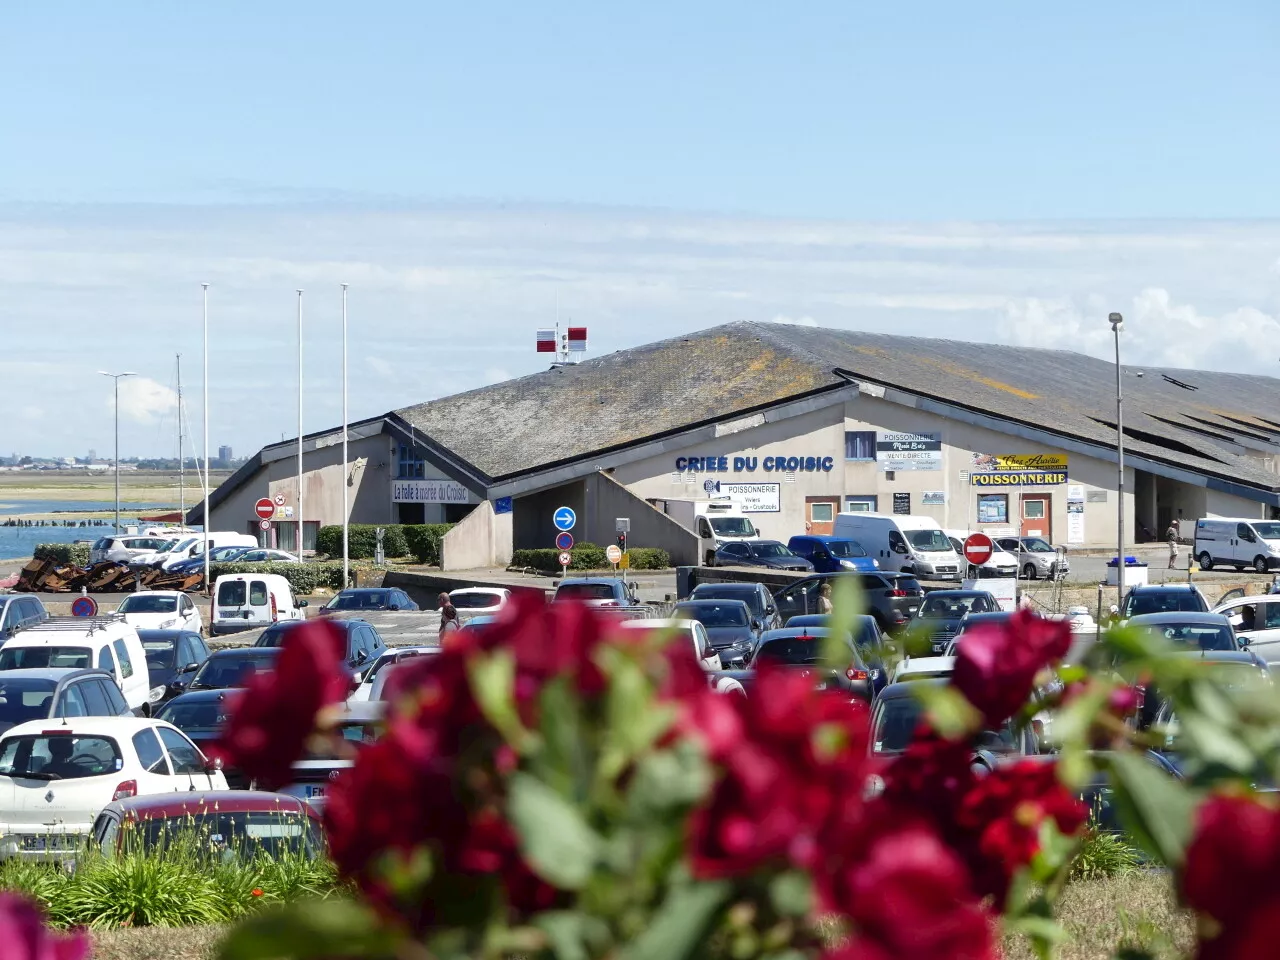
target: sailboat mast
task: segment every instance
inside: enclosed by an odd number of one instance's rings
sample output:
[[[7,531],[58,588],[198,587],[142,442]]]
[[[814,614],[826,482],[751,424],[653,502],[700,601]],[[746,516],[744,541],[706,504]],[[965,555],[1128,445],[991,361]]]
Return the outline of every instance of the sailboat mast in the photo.
[[[185,470],[183,424],[183,409],[181,371],[181,355],[180,352],[177,356],[177,408],[178,442],[180,509],[181,516],[180,525],[185,525]]]

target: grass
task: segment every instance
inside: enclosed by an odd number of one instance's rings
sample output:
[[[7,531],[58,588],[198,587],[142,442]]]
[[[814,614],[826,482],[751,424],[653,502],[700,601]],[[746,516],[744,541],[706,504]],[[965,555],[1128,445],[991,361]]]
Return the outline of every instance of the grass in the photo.
[[[93,960],[214,960],[225,928],[217,926],[165,929],[127,928],[94,932],[93,937]]]

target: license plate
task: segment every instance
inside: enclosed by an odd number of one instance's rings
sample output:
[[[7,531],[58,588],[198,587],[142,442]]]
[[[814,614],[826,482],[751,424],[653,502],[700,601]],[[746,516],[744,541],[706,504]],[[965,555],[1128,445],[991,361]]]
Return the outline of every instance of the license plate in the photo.
[[[322,785],[316,786],[307,786],[307,799],[318,798],[323,798],[325,795],[326,786]]]
[[[28,836],[23,839],[22,846],[24,850],[37,851],[44,851],[47,846],[46,838],[42,836]]]
[[[910,606],[912,607],[908,607],[908,612],[909,614],[913,614],[917,611],[918,607],[914,606]]]

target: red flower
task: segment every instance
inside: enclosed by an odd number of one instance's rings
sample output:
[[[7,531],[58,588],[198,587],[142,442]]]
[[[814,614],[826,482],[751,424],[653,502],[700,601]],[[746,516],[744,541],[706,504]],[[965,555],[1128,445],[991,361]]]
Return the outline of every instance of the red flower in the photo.
[[[1187,905],[1217,922],[1216,936],[1203,936],[1196,949],[1199,960],[1266,960],[1275,956],[1280,922],[1280,811],[1247,797],[1211,797],[1198,810],[1195,835],[1188,848],[1181,877],[1181,896]]]
[[[966,634],[959,646],[951,682],[979,711],[988,726],[997,726],[1016,713],[1026,702],[1032,692],[1035,678],[1041,669],[1065,657],[1071,646],[1071,627],[1066,621],[1050,621],[1022,608],[1003,624],[978,627]]]
[[[863,836],[861,847],[841,867],[834,886],[838,907],[856,926],[851,943],[826,955],[828,960],[992,960],[997,956],[993,941],[991,921],[971,888],[965,867],[934,832],[920,824],[897,824]]]
[[[91,940],[85,931],[77,930],[69,934],[55,933],[46,926],[40,909],[21,895],[0,892],[0,944],[4,945],[0,951],[7,960],[87,960],[91,954]]]
[[[257,674],[247,683],[213,752],[269,791],[288,783],[292,765],[302,754],[306,741],[312,732],[321,708],[344,701],[352,686],[352,677],[345,665],[345,640],[340,630],[326,620],[312,620],[288,631],[272,671]]]
[[[255,887],[251,892],[251,896],[255,898],[259,898],[263,896],[264,892],[261,888]]]

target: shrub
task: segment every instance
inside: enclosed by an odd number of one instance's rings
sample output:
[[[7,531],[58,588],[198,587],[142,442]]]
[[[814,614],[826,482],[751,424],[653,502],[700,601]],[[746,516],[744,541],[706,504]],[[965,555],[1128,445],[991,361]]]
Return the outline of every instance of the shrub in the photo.
[[[88,566],[90,545],[86,544],[46,543],[37,544],[33,552],[33,557],[38,560],[51,560],[60,564],[84,567]]]
[[[233,562],[213,563],[210,567],[210,577],[215,580],[222,575],[240,573],[280,574],[286,578],[295,594],[302,595],[313,593],[319,588],[342,589],[342,565],[340,561],[323,561],[302,563],[280,562],[258,563],[237,563]]]
[[[561,551],[551,548],[514,550],[511,567],[527,567],[549,573],[560,572],[559,555]],[[579,543],[572,548],[570,570],[597,570],[610,568],[604,548],[588,543]],[[666,551],[656,548],[633,548],[628,551],[630,558],[630,568],[634,570],[657,570],[670,568],[670,557]]]
[[[405,535],[405,528],[398,524],[351,524],[348,528],[348,555],[350,559],[372,559],[375,555],[377,539],[376,530],[380,527],[385,530],[383,544],[385,557],[391,558],[408,556],[410,552]],[[317,553],[342,559],[342,525],[322,526],[317,533],[316,546]]]
[[[627,551],[630,558],[630,569],[635,570],[663,570],[671,567],[671,559],[668,552],[659,548],[631,548]]]
[[[436,565],[440,563],[441,543],[446,533],[453,528],[456,524],[425,524],[423,525],[406,525],[403,529],[409,551],[420,564]]]
[[[1140,853],[1124,836],[1091,828],[1085,834],[1071,868],[1070,879],[1074,881],[1092,881],[1112,877],[1129,871],[1138,867],[1141,861]]]

